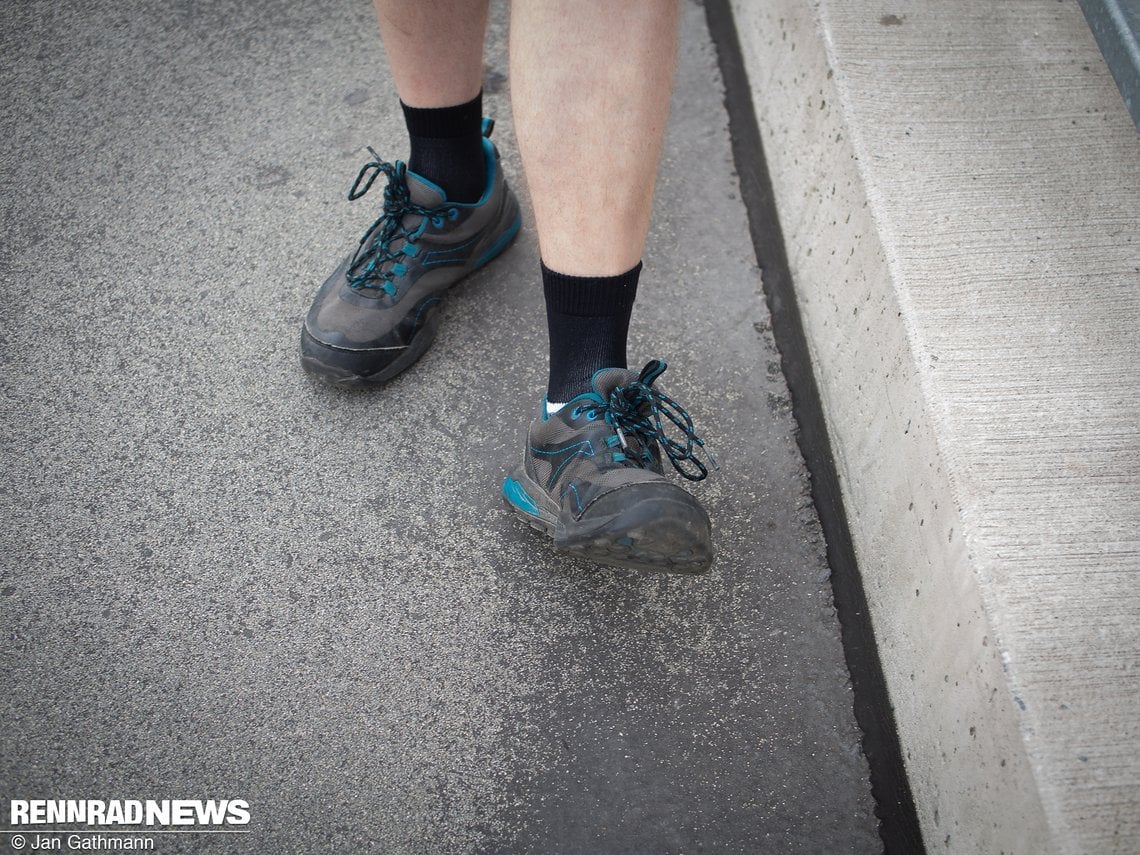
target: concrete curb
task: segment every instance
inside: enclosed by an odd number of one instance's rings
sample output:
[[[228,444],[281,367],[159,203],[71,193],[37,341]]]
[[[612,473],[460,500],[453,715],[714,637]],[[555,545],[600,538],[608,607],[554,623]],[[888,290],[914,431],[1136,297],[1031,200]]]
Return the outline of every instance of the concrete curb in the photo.
[[[1028,2],[947,10],[932,2],[908,3],[904,15],[866,3],[735,3],[734,9],[811,356],[833,444],[855,545],[927,848],[967,852],[1127,851],[1138,841],[1135,728],[1136,574],[1134,477],[1127,453],[1138,407],[1137,383],[1118,367],[1138,363],[1122,318],[1137,319],[1136,252],[1128,227],[1137,213],[1135,136],[1078,10]],[[1091,330],[1102,351],[1073,353],[1048,338],[1074,309],[1056,294],[1088,281],[1103,300],[1081,307],[1081,325]],[[1065,397],[1068,377],[1094,378],[1098,420],[1082,419],[1081,402]],[[1073,481],[1058,482],[1054,465],[1059,454],[1072,460]],[[1075,489],[1094,506],[1074,520],[1070,492]],[[1118,442],[1089,450],[1107,426]],[[1059,650],[1069,652],[1079,665],[1055,667]],[[1121,632],[1097,635],[1097,615]],[[1042,412],[1057,420],[1059,430],[1041,429]],[[1007,373],[1019,361],[1024,378]]]

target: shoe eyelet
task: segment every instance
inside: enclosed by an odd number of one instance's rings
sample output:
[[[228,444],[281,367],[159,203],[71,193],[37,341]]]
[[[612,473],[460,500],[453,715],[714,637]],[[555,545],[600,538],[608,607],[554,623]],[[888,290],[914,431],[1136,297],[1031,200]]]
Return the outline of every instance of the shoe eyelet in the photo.
[[[453,207],[449,209],[448,214],[449,219],[453,220],[453,221],[458,219],[460,213],[458,209]]]
[[[596,410],[591,409],[586,412],[586,418],[590,421],[595,421],[600,417]]]
[[[432,224],[436,229],[442,228],[443,224],[443,218],[440,216],[433,216],[431,219]]]

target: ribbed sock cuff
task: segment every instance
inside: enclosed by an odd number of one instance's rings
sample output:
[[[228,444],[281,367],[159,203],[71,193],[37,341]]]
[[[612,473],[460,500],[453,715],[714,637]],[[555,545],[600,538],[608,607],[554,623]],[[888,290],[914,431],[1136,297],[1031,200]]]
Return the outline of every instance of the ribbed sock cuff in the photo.
[[[422,108],[410,107],[401,100],[401,104],[408,132],[411,136],[438,139],[456,138],[476,134],[481,135],[482,121],[482,90],[478,95],[470,101],[457,105],[438,108]]]
[[[573,276],[552,271],[543,264],[542,271],[548,325],[550,353],[547,401],[564,402],[590,389],[591,377],[601,368],[625,368],[627,335],[642,264],[638,263],[633,269],[616,276]]]
[[[640,262],[625,273],[614,276],[577,276],[560,273],[552,270],[541,262],[541,268],[545,299],[548,312],[575,317],[608,317],[629,314],[634,304],[642,263]]]
[[[473,99],[463,104],[440,108],[414,108],[401,103],[409,133],[410,149],[408,170],[437,184],[445,193],[450,202],[473,203],[479,200],[485,190],[486,171],[482,129],[482,92]]]

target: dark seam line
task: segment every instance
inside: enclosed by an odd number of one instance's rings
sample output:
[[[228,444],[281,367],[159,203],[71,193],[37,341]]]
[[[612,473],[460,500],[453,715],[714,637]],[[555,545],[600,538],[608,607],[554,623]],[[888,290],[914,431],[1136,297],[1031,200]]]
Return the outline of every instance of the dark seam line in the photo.
[[[780,354],[798,429],[797,441],[810,474],[812,495],[823,530],[845,657],[852,681],[855,717],[863,733],[862,746],[870,768],[871,788],[886,855],[919,855],[926,852],[898,738],[897,728],[869,616],[818,389],[813,374],[770,179],[734,20],[728,0],[705,0],[706,16],[723,80],[733,154],[772,324],[772,332]]]

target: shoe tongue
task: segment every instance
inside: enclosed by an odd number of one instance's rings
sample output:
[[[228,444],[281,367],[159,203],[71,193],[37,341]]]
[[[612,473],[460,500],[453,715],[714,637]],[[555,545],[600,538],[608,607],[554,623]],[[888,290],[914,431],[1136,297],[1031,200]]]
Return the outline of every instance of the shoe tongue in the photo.
[[[418,206],[426,208],[436,208],[447,202],[446,197],[440,188],[415,173],[409,171],[404,174],[411,201]]]
[[[593,380],[594,389],[604,401],[608,400],[614,389],[620,386],[625,385],[637,379],[637,372],[620,368],[608,368],[595,373]]]

